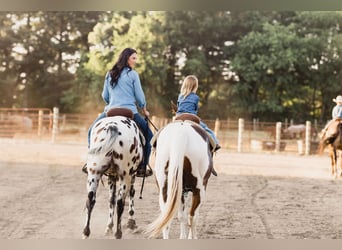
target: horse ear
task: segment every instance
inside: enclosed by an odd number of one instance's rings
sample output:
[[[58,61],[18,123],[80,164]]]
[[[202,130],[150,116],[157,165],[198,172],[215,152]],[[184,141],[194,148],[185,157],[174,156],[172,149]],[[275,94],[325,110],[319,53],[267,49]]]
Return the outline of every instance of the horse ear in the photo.
[[[178,109],[177,105],[173,102],[173,100],[170,101],[171,105],[171,111],[173,115],[175,115]]]

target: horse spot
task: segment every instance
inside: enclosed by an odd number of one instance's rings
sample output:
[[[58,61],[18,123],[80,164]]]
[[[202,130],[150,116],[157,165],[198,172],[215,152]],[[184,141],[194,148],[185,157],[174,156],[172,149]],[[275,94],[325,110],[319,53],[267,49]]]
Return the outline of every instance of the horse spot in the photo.
[[[107,157],[109,157],[113,155],[113,151],[112,150],[108,151],[105,155]]]
[[[123,174],[124,177],[126,175],[126,171],[124,169]]]
[[[119,141],[119,145],[122,147],[123,146],[123,142],[121,141]]]
[[[99,137],[95,137],[94,142],[96,142],[98,138]]]
[[[185,156],[184,159],[183,176],[183,181],[184,189],[194,190],[196,188],[198,180],[197,179],[192,173],[192,165],[189,158]]]
[[[119,154],[115,151],[113,151],[113,156],[116,160],[117,159],[119,158]]]
[[[123,154],[120,154],[119,156],[120,160],[123,160]]]
[[[96,166],[98,164],[95,162],[94,161],[93,166]]]
[[[95,127],[95,128],[102,124],[102,120],[101,122],[97,123]]]
[[[103,138],[99,141],[102,142],[106,139]]]

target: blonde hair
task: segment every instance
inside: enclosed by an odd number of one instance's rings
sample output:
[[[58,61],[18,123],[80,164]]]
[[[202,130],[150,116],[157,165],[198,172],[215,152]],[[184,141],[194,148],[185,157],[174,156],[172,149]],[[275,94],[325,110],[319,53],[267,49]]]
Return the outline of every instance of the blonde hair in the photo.
[[[188,96],[191,92],[196,93],[196,92],[198,88],[198,80],[196,76],[192,75],[187,75],[183,81],[181,88],[180,93],[184,98]]]

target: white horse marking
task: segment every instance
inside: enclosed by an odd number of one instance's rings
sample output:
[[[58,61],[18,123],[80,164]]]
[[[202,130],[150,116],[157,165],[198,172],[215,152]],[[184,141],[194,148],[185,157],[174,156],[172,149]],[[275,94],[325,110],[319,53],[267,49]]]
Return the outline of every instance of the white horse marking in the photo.
[[[198,125],[187,122],[174,122],[169,124],[160,132],[156,145],[155,173],[159,190],[159,204],[161,212],[158,218],[149,225],[146,230],[150,238],[156,238],[162,231],[164,239],[169,239],[169,234],[170,226],[177,210],[180,221],[180,238],[183,239],[187,237],[197,239],[196,222],[200,205],[204,202],[206,186],[211,173],[213,165],[208,136],[204,130]],[[186,233],[188,228],[188,236]]]

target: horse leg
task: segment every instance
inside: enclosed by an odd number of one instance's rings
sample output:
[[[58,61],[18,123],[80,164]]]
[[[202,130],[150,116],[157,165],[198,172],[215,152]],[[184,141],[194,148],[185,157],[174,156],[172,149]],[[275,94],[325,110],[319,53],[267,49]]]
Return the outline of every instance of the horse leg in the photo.
[[[96,201],[96,193],[99,181],[101,177],[101,175],[99,174],[93,174],[88,172],[87,183],[87,187],[88,197],[86,203],[87,213],[85,226],[83,230],[83,237],[84,239],[89,237],[90,233],[90,221],[91,213],[95,205]]]
[[[194,191],[193,189],[192,205],[190,209],[189,216],[189,220],[188,222],[189,226],[189,230],[188,239],[197,239],[196,223],[197,221],[196,220],[200,204],[201,200],[201,197],[204,198],[204,190],[201,191],[197,189],[195,189]]]
[[[132,230],[137,228],[136,223],[134,217],[135,210],[134,209],[134,201],[135,191],[134,186],[135,180],[135,176],[133,176],[131,180],[131,182],[129,192],[129,200],[128,217],[128,222],[127,224],[128,228]]]
[[[186,210],[188,206],[189,197],[190,193],[188,192],[183,192],[181,203],[178,213],[178,219],[180,222],[180,239],[186,239],[187,235],[187,212]]]
[[[127,182],[123,182],[123,177],[119,177],[121,178],[119,192],[118,191],[117,208],[117,226],[115,235],[116,239],[121,239],[122,237],[122,228],[121,224],[122,216],[124,209],[126,192],[127,186]]]
[[[108,179],[109,193],[109,216],[105,233],[107,235],[111,235],[113,234],[113,230],[112,229],[114,224],[113,221],[115,211],[116,197],[116,180],[114,176],[109,175]]]
[[[336,153],[336,149],[334,148],[332,148],[329,153],[330,154],[331,162],[331,172],[332,176],[336,178],[336,158],[337,160]]]
[[[340,176],[338,177],[342,177],[342,151],[340,150],[339,149],[338,155],[340,167]]]

